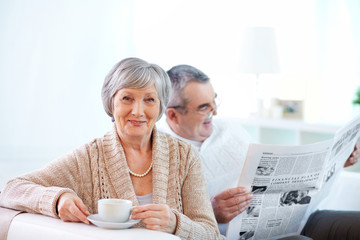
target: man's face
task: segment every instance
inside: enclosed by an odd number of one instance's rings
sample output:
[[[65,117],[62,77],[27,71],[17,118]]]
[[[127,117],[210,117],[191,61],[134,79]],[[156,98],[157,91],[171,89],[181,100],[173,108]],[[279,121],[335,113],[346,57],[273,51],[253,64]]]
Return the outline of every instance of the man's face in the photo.
[[[210,136],[213,130],[212,123],[212,118],[207,119],[206,115],[217,106],[215,104],[215,99],[216,95],[212,86],[210,82],[205,83],[191,82],[186,85],[184,91],[184,95],[190,101],[185,107],[187,111],[183,114],[177,114],[178,126],[178,135],[185,138],[192,140],[199,141],[203,141]],[[213,114],[216,115],[216,109]]]

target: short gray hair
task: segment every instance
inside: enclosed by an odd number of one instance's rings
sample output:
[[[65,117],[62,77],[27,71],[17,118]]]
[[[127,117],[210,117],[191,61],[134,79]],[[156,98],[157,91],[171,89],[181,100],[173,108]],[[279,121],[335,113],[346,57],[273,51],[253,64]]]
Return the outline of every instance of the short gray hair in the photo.
[[[169,75],[172,86],[172,91],[168,106],[169,107],[180,107],[178,106],[184,107],[190,102],[183,93],[184,89],[189,82],[193,82],[206,83],[210,81],[209,77],[201,71],[193,66],[187,65],[176,65],[166,72]]]
[[[160,119],[165,110],[168,103],[171,87],[170,79],[164,70],[158,65],[149,63],[139,58],[126,58],[117,63],[111,70],[105,78],[103,85],[101,94],[104,108],[106,112],[112,119],[114,122],[113,113],[113,98],[117,91],[123,88],[145,89],[155,84],[156,90],[160,100],[160,113],[158,119]]]

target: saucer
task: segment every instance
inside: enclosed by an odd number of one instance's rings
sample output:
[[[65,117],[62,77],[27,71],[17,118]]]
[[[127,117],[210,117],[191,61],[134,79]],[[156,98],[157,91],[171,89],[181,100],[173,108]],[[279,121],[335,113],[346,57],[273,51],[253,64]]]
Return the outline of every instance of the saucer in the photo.
[[[87,219],[93,224],[99,227],[109,229],[126,229],[131,227],[141,221],[139,220],[129,220],[125,222],[108,222],[101,219],[98,214],[94,214],[87,217]]]

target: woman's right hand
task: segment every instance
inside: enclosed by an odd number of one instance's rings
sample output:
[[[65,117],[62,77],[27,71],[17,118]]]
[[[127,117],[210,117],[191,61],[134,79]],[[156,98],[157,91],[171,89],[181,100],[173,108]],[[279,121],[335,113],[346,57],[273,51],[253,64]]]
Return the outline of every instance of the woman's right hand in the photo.
[[[165,204],[147,204],[145,205],[137,206],[133,208],[132,213],[132,219],[142,219],[142,221],[145,225],[147,229],[156,230],[166,232],[173,234],[176,231],[177,221],[175,213],[171,210],[169,206]]]
[[[75,195],[71,193],[63,193],[59,198],[58,200],[57,207],[58,214],[61,220],[65,222],[83,222],[87,224],[89,224],[89,222],[86,217],[90,215],[90,214],[87,209],[83,202],[80,198]]]

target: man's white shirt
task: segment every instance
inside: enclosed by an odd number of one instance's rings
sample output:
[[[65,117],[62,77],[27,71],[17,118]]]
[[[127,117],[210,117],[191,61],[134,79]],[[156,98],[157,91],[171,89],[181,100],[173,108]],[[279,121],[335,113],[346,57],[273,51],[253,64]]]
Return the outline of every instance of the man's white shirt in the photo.
[[[179,136],[171,130],[164,116],[157,124],[157,128],[161,131],[168,133],[185,141],[190,143],[198,149],[202,163],[202,166],[207,185],[210,198],[223,191],[237,186],[238,181],[246,156],[248,146],[251,141],[251,138],[247,132],[236,119],[213,119],[213,133],[203,142],[199,142],[186,139]],[[225,235],[227,224],[219,224],[219,227],[221,234]]]

